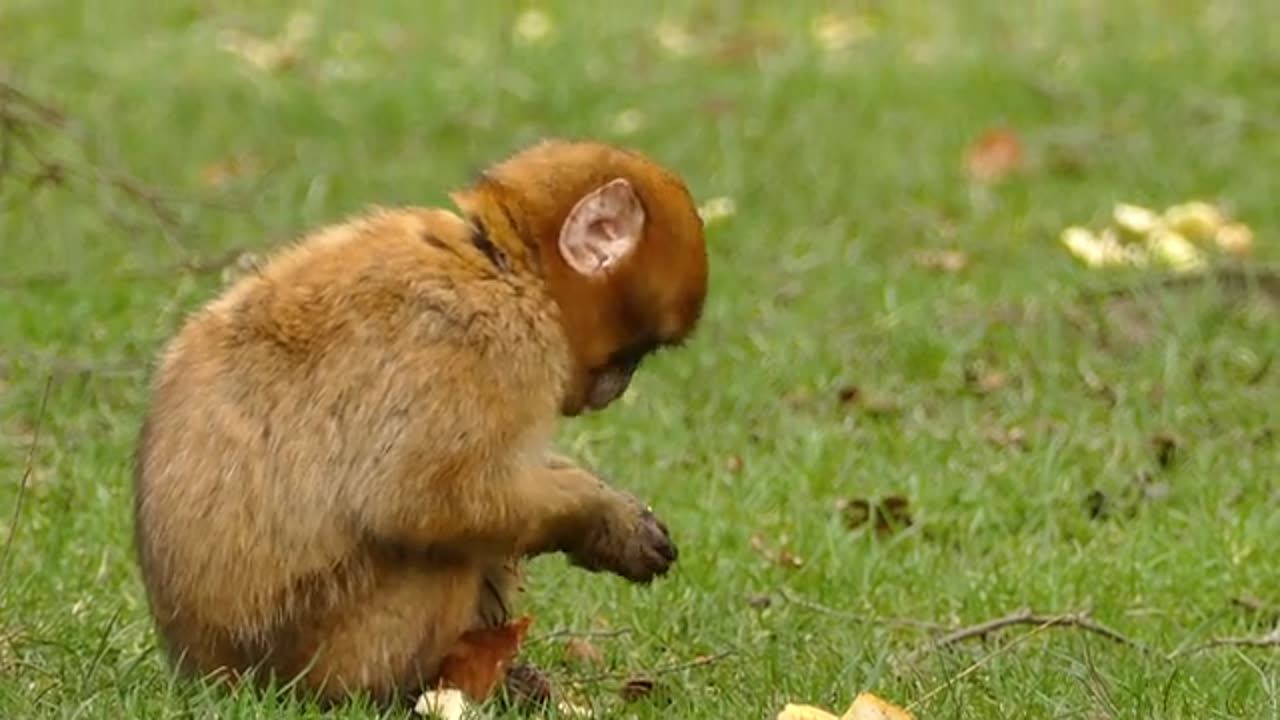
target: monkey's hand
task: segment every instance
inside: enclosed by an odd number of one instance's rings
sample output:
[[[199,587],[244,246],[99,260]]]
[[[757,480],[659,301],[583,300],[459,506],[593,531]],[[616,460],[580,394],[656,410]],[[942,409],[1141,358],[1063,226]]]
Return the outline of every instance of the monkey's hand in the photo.
[[[671,538],[667,526],[657,518],[651,509],[633,496],[624,492],[613,490],[603,512],[590,523],[581,539],[568,553],[571,562],[575,565],[591,571],[609,571],[636,583],[647,583],[656,577],[664,575],[678,557],[678,550]]]

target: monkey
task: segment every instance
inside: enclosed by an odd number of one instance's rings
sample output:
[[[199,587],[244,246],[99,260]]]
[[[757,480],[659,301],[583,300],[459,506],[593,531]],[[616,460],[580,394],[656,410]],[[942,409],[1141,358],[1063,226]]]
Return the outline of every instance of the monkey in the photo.
[[[361,694],[383,704],[411,701],[438,681],[442,660],[464,632],[507,622],[525,562],[558,552],[588,573],[608,572],[642,586],[666,575],[679,556],[668,528],[649,505],[551,449],[559,420],[602,410],[623,395],[640,365],[657,351],[685,344],[699,324],[708,290],[708,263],[703,227],[691,194],[681,177],[639,151],[590,140],[547,139],[525,147],[448,195],[455,208],[371,206],[336,223],[305,232],[188,316],[158,354],[133,458],[134,542],[148,609],[170,664],[180,676],[256,682],[272,677],[331,705]]]

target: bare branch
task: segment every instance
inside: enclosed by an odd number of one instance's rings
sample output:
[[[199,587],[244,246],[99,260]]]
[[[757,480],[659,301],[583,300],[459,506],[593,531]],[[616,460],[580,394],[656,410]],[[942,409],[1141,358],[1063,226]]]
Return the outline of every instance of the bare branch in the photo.
[[[718,662],[737,653],[737,649],[728,649],[709,655],[703,655],[688,661],[680,661],[658,666],[651,669],[639,672],[611,672],[575,678],[566,678],[565,682],[576,685],[585,685],[608,681],[625,680],[641,675],[652,677],[710,665]]]
[[[980,639],[1005,629],[1017,626],[1029,626],[1072,628],[1098,635],[1119,644],[1147,652],[1144,646],[1117,631],[1090,618],[1087,612],[1076,612],[1051,615],[1037,614],[1028,609],[1022,609],[1004,616],[955,630],[931,641],[910,655],[908,659],[916,659],[924,654],[937,651],[969,640]]]
[[[1252,648],[1275,648],[1280,647],[1280,625],[1270,632],[1257,636],[1229,636],[1214,638],[1202,644],[1171,653],[1169,657],[1171,658],[1194,654],[1221,647]]]

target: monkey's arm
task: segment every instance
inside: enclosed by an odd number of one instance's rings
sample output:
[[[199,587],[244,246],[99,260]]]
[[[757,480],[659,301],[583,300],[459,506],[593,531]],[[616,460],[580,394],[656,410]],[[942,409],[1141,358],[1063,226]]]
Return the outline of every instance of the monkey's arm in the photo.
[[[575,565],[594,571],[610,571],[635,582],[645,582],[665,573],[678,555],[665,525],[643,503],[576,466],[543,463],[522,470],[477,472],[464,481],[457,475],[435,478],[413,494],[402,494],[420,500],[395,506],[377,503],[367,506],[361,520],[372,537],[434,557],[472,558],[483,557],[524,557],[564,551]]]

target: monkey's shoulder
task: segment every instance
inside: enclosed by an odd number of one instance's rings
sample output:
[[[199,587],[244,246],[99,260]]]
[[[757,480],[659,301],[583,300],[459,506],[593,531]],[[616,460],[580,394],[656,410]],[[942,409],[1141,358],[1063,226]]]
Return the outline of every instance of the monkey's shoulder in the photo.
[[[241,280],[206,308],[208,318],[247,342],[266,340],[276,348],[306,357],[350,343],[390,346],[462,346],[498,357],[534,353],[557,359],[563,342],[553,303],[537,280],[503,266],[476,227],[446,209],[412,208],[374,208],[347,221],[315,230],[268,259],[256,273]]]

